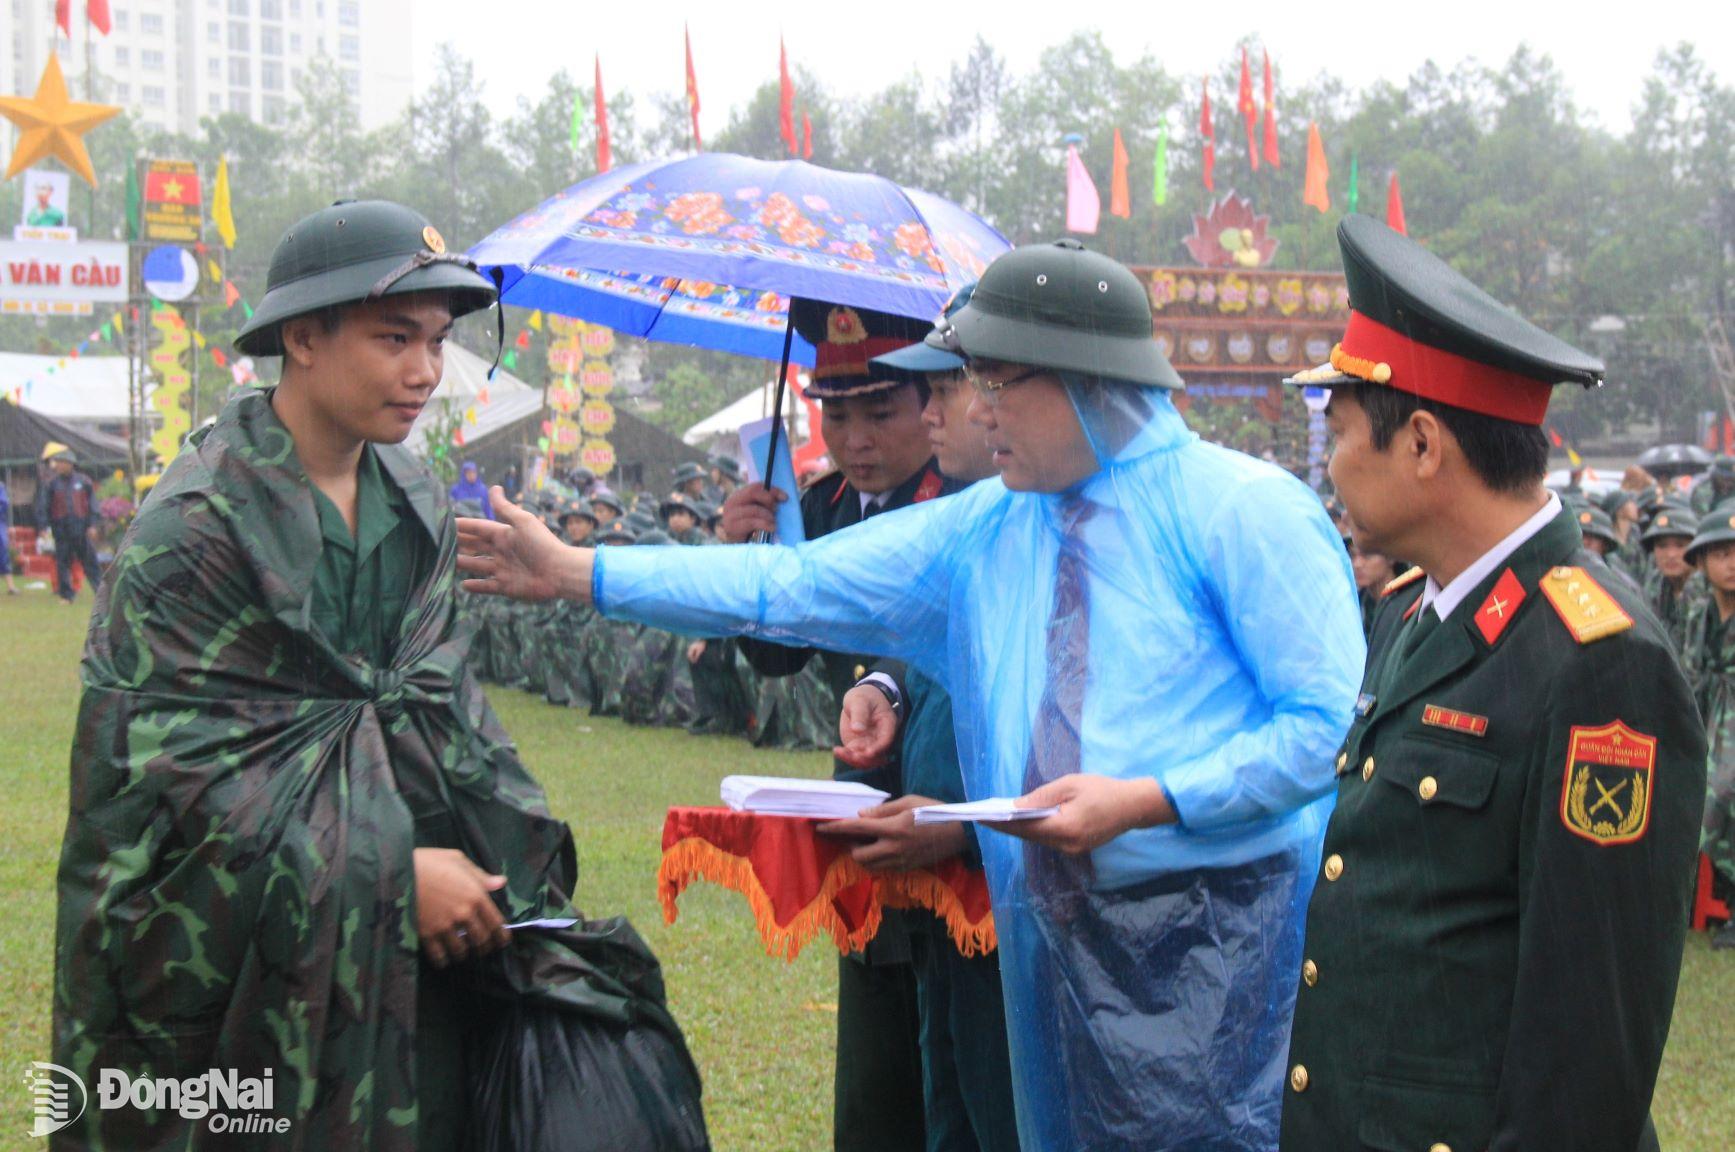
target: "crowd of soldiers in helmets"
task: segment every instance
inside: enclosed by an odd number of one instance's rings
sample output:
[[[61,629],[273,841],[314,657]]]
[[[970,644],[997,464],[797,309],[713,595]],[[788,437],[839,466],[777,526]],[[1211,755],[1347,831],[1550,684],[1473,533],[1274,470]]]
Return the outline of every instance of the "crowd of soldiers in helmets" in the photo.
[[[1717,596],[1735,605],[1735,456],[1722,455],[1686,489],[1660,481],[1637,466],[1629,467],[1619,487],[1595,497],[1582,488],[1583,468],[1573,468],[1559,496],[1577,519],[1587,550],[1601,557],[1609,577],[1640,593],[1668,634],[1695,694],[1716,760],[1735,752],[1735,630],[1728,629]],[[1358,548],[1351,538],[1347,511],[1334,494],[1321,496],[1350,551],[1365,628],[1370,629],[1384,589],[1409,570],[1407,563]],[[1711,799],[1706,828],[1723,829],[1705,837],[1717,893],[1725,899],[1735,894],[1735,837],[1727,830],[1735,820],[1735,804]],[[1712,939],[1713,948],[1735,951],[1735,922],[1729,922]]]
[[[733,638],[686,637],[642,625],[606,619],[589,606],[563,601],[536,604],[460,594],[460,611],[475,626],[471,662],[484,681],[541,695],[549,704],[622,719],[632,725],[683,728],[695,733],[743,736],[758,746],[800,750],[830,749],[836,744],[836,693],[816,664],[793,676],[765,677],[749,667]],[[648,491],[618,494],[586,467],[575,467],[549,480],[525,500],[560,538],[573,545],[708,545],[717,543],[723,501],[745,478],[735,458],[717,454],[708,463],[686,462],[672,470],[671,488],[660,497]],[[457,515],[481,515],[473,501],[454,500]]]

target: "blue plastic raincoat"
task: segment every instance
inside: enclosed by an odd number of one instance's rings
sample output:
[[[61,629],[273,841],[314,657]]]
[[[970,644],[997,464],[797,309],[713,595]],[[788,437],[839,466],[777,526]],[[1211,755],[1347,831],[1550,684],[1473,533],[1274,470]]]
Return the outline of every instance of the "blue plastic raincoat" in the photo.
[[[1197,439],[1164,395],[1115,385],[1087,396],[1071,384],[1072,399],[1104,468],[1073,491],[1096,507],[1083,532],[1089,601],[1085,675],[1078,757],[1082,772],[1159,780],[1180,823],[1126,833],[1091,853],[1087,900],[1061,908],[1033,896],[1022,840],[986,833],[981,839],[999,933],[1021,1141],[1029,1152],[1098,1148],[1274,1150],[1304,919],[1334,784],[1332,758],[1351,717],[1365,654],[1352,577],[1341,541],[1315,496],[1282,470]],[[994,480],[797,547],[599,549],[593,589],[601,611],[690,635],[724,632],[901,658],[941,680],[951,694],[968,796],[1021,795],[1049,671],[1062,496],[1013,492]]]

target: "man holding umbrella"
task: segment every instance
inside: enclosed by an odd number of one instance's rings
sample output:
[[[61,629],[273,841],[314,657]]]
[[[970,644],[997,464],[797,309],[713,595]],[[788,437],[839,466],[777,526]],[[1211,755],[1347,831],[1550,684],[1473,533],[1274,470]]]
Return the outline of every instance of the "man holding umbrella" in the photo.
[[[817,349],[807,394],[822,404],[822,431],[839,469],[811,485],[800,499],[808,539],[831,535],[879,515],[926,502],[955,489],[940,474],[921,418],[929,391],[926,378],[881,368],[872,360],[917,341],[929,325],[870,310],[799,299],[792,302],[792,323]],[[889,909],[878,934],[861,953],[840,959],[834,1127],[836,1148],[872,1151],[924,1147],[918,993],[904,913]],[[788,647],[748,637],[739,642],[750,665],[764,677],[798,674],[817,653],[836,703],[853,687],[873,660],[868,654]],[[725,502],[723,523],[728,540],[747,540],[757,531],[775,529],[775,496],[762,484],[740,488]],[[898,792],[896,761],[870,769],[838,761],[835,774]]]
[[[1028,1152],[1099,1147],[1269,1149],[1276,1140],[1294,975],[1301,962],[1300,918],[1330,801],[1330,758],[1350,718],[1364,648],[1344,547],[1313,494],[1282,470],[1197,439],[1167,395],[1182,384],[1156,345],[1145,286],[1124,266],[1065,241],[1011,251],[986,270],[969,304],[928,338],[963,354],[978,395],[969,412],[992,446],[1000,478],[795,548],[568,550],[532,517],[497,497],[503,523],[463,520],[460,566],[472,591],[594,601],[602,612],[690,630],[742,631],[781,643],[825,643],[902,658],[949,689],[966,792],[972,799],[1027,794],[1021,804],[1058,809],[981,839],[999,935],[1021,1144]]]

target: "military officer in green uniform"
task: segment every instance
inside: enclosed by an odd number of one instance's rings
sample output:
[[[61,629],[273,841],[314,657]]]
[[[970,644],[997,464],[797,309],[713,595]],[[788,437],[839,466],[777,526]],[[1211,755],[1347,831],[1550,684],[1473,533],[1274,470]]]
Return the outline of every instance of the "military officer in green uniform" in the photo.
[[[1698,518],[1691,513],[1671,506],[1656,514],[1640,536],[1639,543],[1648,560],[1642,585],[1647,602],[1675,645],[1677,654],[1683,653],[1686,645],[1687,621],[1693,607],[1707,595],[1704,578],[1687,559],[1686,552],[1699,527]]]
[[[1413,242],[1366,216],[1348,216],[1338,228],[1353,314],[1329,364],[1295,379],[1332,389],[1326,420],[1336,442],[1330,470],[1364,543],[1419,565],[1388,588],[1370,640],[1367,671],[1355,718],[1337,756],[1338,794],[1309,908],[1282,1123],[1282,1152],[1340,1152],[1354,1148],[1432,1152],[1630,1152],[1656,1143],[1647,1115],[1674,1003],[1704,790],[1705,735],[1668,637],[1636,591],[1616,580],[1584,549],[1579,525],[1543,487],[1548,445],[1541,426],[1553,384],[1599,382],[1603,365],[1519,318]]]
[[[797,299],[793,304],[793,323],[817,350],[808,394],[821,402],[823,436],[840,470],[818,479],[799,498],[807,539],[838,532],[878,514],[929,500],[954,490],[940,473],[921,422],[928,395],[926,380],[872,368],[870,360],[918,341],[929,329],[929,324],[868,310]],[[919,1151],[925,1147],[917,990],[902,913],[889,912],[865,952],[840,960],[834,1139],[836,1148],[878,1152]],[[775,499],[762,484],[740,487],[724,504],[725,539],[746,540],[758,531],[775,529]],[[846,653],[818,652],[831,692],[820,721],[834,735],[839,701],[865,674],[873,659]],[[765,677],[802,672],[816,653],[744,638],[738,642],[751,667]],[[839,761],[836,774],[897,791],[896,760],[868,772]]]
[[[914,824],[914,809],[929,804],[966,800],[949,695],[938,682],[899,661],[882,660],[844,699],[839,725],[839,759],[868,768],[895,754],[900,765],[898,796],[856,818],[818,826],[821,834],[851,837],[853,858],[869,871],[922,869],[955,856],[977,870],[983,866],[976,831],[965,824]],[[912,910],[905,918],[917,980],[927,1152],[1015,1152],[1019,1147],[998,951],[964,956],[940,916]],[[992,454],[982,430],[966,418],[974,393],[961,355],[918,343],[875,359],[874,366],[901,377],[922,379],[930,393],[922,414],[935,459],[947,480],[964,487],[995,475]],[[875,723],[868,705],[878,696],[891,702],[895,724]],[[973,284],[962,289],[947,306],[946,317],[954,316],[971,299]]]

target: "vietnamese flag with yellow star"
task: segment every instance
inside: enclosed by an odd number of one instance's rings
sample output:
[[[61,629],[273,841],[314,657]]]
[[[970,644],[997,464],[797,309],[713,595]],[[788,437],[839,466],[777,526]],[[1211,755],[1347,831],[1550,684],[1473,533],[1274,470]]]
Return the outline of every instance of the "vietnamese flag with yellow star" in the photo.
[[[192,206],[199,206],[202,202],[200,182],[196,171],[189,168],[168,171],[160,167],[153,167],[147,171],[143,198],[147,204],[176,204]]]

